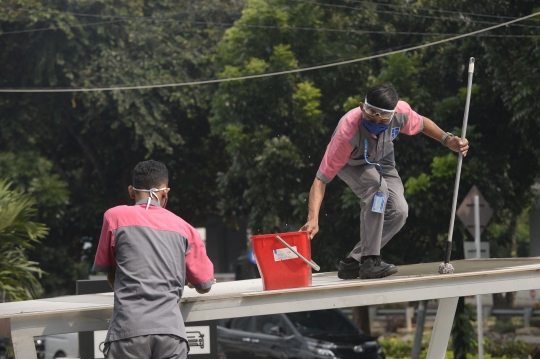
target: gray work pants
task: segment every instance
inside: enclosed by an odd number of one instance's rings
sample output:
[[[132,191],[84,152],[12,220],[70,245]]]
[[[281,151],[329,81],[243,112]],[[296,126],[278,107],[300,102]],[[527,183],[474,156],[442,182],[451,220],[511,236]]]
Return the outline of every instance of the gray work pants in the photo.
[[[188,351],[187,343],[180,338],[172,335],[144,335],[110,342],[106,343],[104,353],[106,353],[105,358],[110,359],[186,359]]]
[[[379,173],[374,165],[367,165],[353,166],[347,165],[338,172],[338,176],[346,183],[360,200],[361,211],[360,216],[360,240],[349,255],[358,261],[362,256],[379,255],[381,248],[404,226],[408,213],[408,206],[404,196],[403,184],[395,167],[390,164],[381,163],[383,170],[383,177],[381,186],[379,189]],[[383,213],[376,213],[371,211],[374,195],[380,190],[386,198]]]

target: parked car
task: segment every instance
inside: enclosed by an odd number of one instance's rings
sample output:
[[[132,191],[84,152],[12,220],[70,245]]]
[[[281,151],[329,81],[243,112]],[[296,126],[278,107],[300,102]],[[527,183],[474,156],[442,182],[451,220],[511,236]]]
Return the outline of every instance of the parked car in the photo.
[[[66,333],[68,334],[63,334],[44,336],[39,336],[34,338],[34,343],[35,341],[37,355],[39,359],[51,359],[67,357],[78,357],[79,353],[78,344],[78,333]]]
[[[385,355],[376,338],[365,334],[339,310],[332,309],[327,310],[236,318],[218,321],[217,331],[218,353],[218,359],[250,359],[261,357],[272,359],[385,359]],[[34,338],[39,359],[51,359],[63,357],[78,357],[78,338],[77,333],[69,333]],[[191,346],[198,346],[202,347],[206,345],[204,336],[199,332],[188,332],[188,338]]]
[[[271,359],[328,359],[332,358],[347,359],[385,359],[385,355],[376,338],[364,333],[340,311],[335,309],[326,310],[246,317],[218,321],[217,336],[221,359],[249,359],[260,357]]]

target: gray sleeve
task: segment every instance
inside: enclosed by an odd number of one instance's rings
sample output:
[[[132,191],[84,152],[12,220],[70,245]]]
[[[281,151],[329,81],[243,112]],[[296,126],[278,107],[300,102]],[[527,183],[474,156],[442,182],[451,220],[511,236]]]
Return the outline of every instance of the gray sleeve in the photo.
[[[205,290],[211,287],[214,283],[214,278],[212,278],[212,279],[204,283],[200,284],[193,284],[193,286],[197,289],[201,290]]]
[[[103,272],[105,273],[116,272],[116,266],[101,266],[94,263],[92,270],[96,272]]]
[[[424,116],[419,115],[421,116],[421,122],[420,127],[418,133],[421,133],[423,131],[424,127]]]
[[[329,178],[324,175],[321,171],[317,171],[316,178],[317,178],[323,182],[327,184],[333,180]]]

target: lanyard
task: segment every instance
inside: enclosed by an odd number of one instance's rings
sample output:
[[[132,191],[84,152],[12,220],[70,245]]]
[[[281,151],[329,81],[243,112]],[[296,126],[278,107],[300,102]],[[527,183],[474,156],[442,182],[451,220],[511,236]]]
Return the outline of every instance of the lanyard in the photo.
[[[367,157],[368,147],[368,140],[366,137],[364,140],[364,156],[366,163],[376,166],[377,170],[378,170],[380,175],[379,185],[379,189],[382,183],[382,167],[378,162],[370,162]],[[381,160],[384,156],[385,139],[386,131],[385,132],[384,130],[383,137],[382,155]],[[378,141],[377,143],[377,149],[378,147]]]

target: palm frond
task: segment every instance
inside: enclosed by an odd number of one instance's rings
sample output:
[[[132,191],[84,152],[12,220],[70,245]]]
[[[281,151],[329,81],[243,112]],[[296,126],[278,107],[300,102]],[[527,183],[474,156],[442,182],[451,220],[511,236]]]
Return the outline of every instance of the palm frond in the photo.
[[[43,224],[30,221],[35,212],[35,200],[30,196],[18,190],[10,190],[11,184],[5,180],[0,180],[0,246],[10,243],[14,243],[30,249],[32,246],[31,242],[39,243],[39,239],[46,237],[49,229]]]
[[[0,297],[2,301],[16,301],[32,299],[40,296],[42,288],[38,280],[45,273],[38,267],[39,263],[28,260],[25,250],[34,246],[32,244],[40,243],[39,240],[47,235],[49,229],[43,224],[30,221],[35,213],[35,206],[36,202],[30,195],[24,194],[21,190],[10,189],[11,183],[5,180],[0,180]]]

